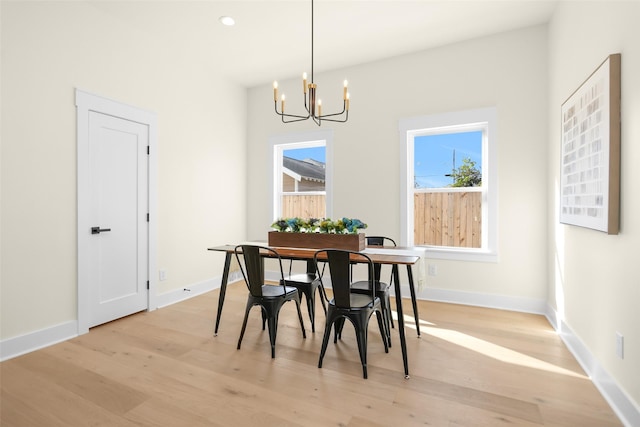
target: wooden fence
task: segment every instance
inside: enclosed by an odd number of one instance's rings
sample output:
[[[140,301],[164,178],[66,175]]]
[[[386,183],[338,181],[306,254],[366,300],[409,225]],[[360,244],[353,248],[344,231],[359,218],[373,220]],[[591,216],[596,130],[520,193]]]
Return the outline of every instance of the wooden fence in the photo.
[[[481,216],[482,192],[426,192],[414,194],[414,245],[429,245],[476,248],[481,248]]]
[[[288,194],[282,196],[282,217],[287,218],[297,217],[304,218],[324,218],[326,215],[326,210],[325,195],[321,194],[312,194],[308,195],[301,193],[296,194]]]
[[[434,192],[414,193],[414,245],[429,245],[476,248],[481,248],[481,214],[482,192],[454,191],[456,192]],[[326,217],[325,202],[325,196],[320,194],[308,194],[298,193],[283,195],[282,204],[282,217],[321,218]]]

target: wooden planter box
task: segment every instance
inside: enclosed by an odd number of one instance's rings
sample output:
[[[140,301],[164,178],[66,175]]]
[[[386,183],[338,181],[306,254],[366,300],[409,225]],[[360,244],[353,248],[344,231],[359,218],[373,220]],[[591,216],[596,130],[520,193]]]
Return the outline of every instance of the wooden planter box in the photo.
[[[270,231],[268,237],[268,245],[275,247],[288,247],[301,248],[322,249],[326,248],[351,250],[356,251],[361,251],[365,249],[365,233],[351,234],[310,233],[299,233]]]

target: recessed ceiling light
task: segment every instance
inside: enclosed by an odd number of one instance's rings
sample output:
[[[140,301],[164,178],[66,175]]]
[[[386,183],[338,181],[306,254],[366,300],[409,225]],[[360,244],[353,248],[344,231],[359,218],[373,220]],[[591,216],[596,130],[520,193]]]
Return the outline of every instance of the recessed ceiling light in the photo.
[[[220,22],[224,25],[228,26],[232,26],[235,24],[235,20],[231,17],[227,16],[221,16],[219,19]]]

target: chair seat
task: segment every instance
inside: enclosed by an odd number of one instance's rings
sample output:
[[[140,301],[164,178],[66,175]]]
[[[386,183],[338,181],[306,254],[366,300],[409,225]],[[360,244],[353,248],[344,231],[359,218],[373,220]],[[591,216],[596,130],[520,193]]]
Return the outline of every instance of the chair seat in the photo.
[[[369,281],[356,281],[351,286],[351,291],[362,290],[368,290],[369,286]],[[389,290],[391,286],[387,283],[376,280],[375,279],[374,284],[376,288],[376,292],[385,292]]]
[[[316,274],[315,273],[308,273],[296,274],[285,277],[285,282],[293,282],[309,284],[313,283],[317,278]]]
[[[287,286],[283,288],[281,285],[276,286],[274,285],[262,285],[262,295],[267,298],[272,297],[279,297],[293,292],[297,292],[297,289],[294,287]]]
[[[371,296],[362,294],[354,293],[350,295],[350,301],[351,309],[359,309],[370,308],[380,299],[376,297],[374,301],[372,301]],[[335,302],[333,298],[329,302],[329,304],[335,306]]]

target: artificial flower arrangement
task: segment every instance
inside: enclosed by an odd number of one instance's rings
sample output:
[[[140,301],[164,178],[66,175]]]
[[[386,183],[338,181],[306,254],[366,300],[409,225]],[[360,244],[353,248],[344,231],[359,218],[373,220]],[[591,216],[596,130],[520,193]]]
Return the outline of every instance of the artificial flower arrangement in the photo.
[[[352,234],[357,234],[358,230],[367,228],[367,224],[358,219],[352,218],[342,218],[334,221],[329,218],[318,219],[316,218],[304,219],[297,217],[293,218],[283,218],[276,221],[270,227],[279,232],[306,233]]]

